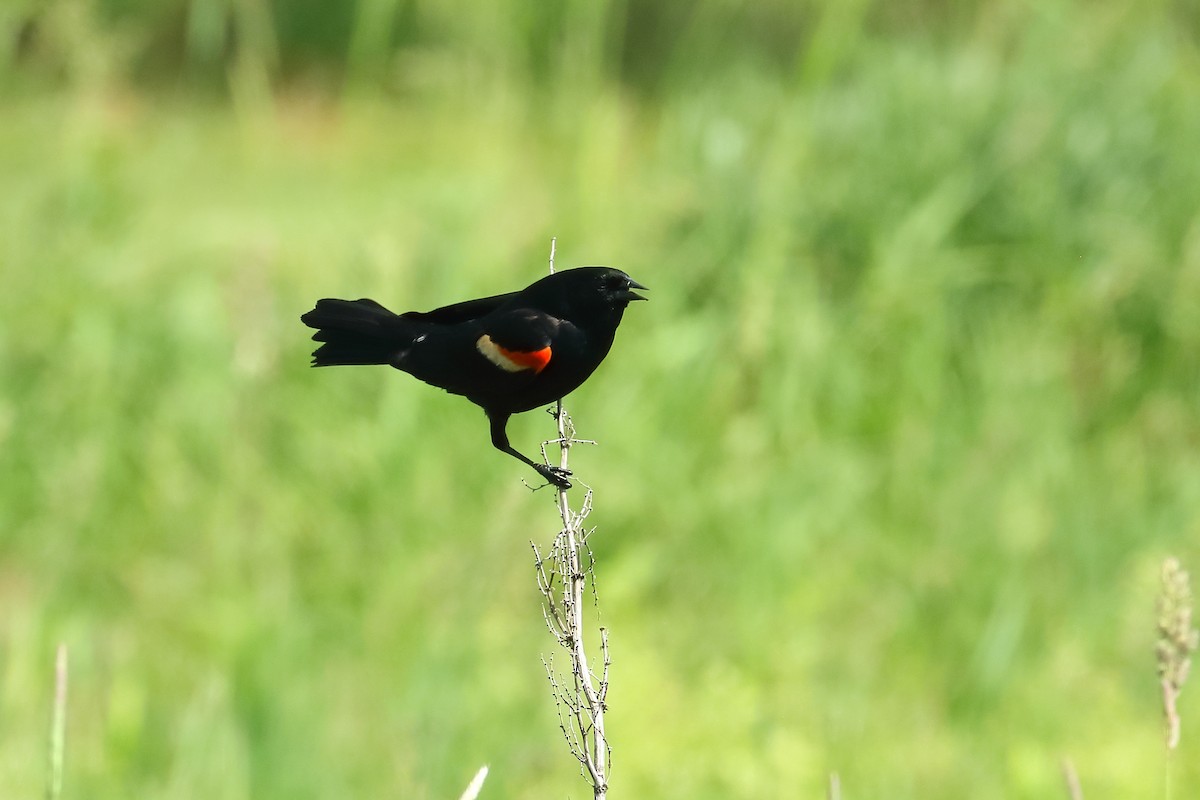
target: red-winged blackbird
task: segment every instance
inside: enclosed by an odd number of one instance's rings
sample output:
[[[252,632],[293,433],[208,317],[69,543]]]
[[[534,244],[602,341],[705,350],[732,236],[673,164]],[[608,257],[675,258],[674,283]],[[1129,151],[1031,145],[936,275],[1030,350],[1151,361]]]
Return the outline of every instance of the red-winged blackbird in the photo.
[[[427,383],[466,398],[483,408],[490,421],[492,443],[496,448],[523,461],[554,485],[568,489],[570,471],[534,462],[511,446],[505,430],[509,416],[558,401],[584,382],[607,355],[624,312],[630,301],[647,299],[631,290],[646,289],[619,270],[602,267],[584,267],[556,272],[518,292],[471,300],[425,312],[409,312],[397,315],[372,300],[323,299],[300,319],[318,332],[311,338],[323,343],[313,354],[313,366],[388,364]]]

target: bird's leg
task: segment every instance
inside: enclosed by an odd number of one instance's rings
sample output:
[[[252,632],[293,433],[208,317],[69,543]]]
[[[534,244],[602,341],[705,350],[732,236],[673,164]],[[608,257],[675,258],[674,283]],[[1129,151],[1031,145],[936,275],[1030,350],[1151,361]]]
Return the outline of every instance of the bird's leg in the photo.
[[[495,448],[520,460],[532,468],[547,481],[561,489],[569,489],[572,485],[568,478],[571,474],[570,470],[565,470],[561,468],[535,462],[524,455],[511,446],[506,433],[506,425],[510,414],[488,412],[492,442]]]

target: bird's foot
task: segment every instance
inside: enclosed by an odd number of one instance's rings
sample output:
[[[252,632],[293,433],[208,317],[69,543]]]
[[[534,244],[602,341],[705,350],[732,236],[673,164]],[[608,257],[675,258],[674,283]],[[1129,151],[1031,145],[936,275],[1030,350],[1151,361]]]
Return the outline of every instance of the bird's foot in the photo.
[[[568,479],[572,474],[571,470],[548,465],[535,465],[536,471],[546,480],[560,489],[565,490],[572,487],[572,483]]]

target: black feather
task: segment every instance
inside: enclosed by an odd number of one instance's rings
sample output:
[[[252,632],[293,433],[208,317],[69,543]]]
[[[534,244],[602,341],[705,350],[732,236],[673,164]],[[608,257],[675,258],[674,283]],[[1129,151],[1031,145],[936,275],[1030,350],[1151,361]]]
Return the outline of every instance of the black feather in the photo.
[[[313,366],[390,364],[406,346],[405,330],[408,326],[401,324],[398,316],[373,300],[363,299],[352,301],[326,298],[318,301],[314,309],[300,317],[307,326],[318,329],[312,338],[324,344],[313,353]]]

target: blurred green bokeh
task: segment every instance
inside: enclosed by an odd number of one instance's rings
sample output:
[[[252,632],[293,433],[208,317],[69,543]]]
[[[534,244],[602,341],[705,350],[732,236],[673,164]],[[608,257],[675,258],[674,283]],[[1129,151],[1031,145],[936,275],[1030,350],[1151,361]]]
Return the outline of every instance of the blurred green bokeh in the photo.
[[[528,541],[549,542],[558,519],[548,493],[529,494],[517,463],[490,450],[484,417],[464,402],[382,369],[308,370],[309,334],[296,319],[318,296],[372,297],[401,310],[518,288],[543,274],[551,235],[559,238],[558,266],[612,263],[651,287],[652,302],[631,309],[609,361],[568,403],[583,434],[602,442],[575,455],[576,471],[595,488],[600,610],[613,638],[613,798],[820,797],[833,770],[849,799],[1065,797],[1058,762],[1070,757],[1089,797],[1160,798],[1188,796],[1200,786],[1200,688],[1184,688],[1182,752],[1166,759],[1153,654],[1157,565],[1167,553],[1200,570],[1200,11],[1190,2],[817,2],[319,3],[314,0],[9,0],[0,11],[0,797],[28,797],[44,790],[55,644],[68,643],[72,666],[65,796],[97,798],[456,798],[481,763],[492,766],[483,797],[582,797],[588,792],[561,743],[538,655],[553,650],[541,622]],[[522,450],[551,435],[551,421],[532,412],[509,429]]]

